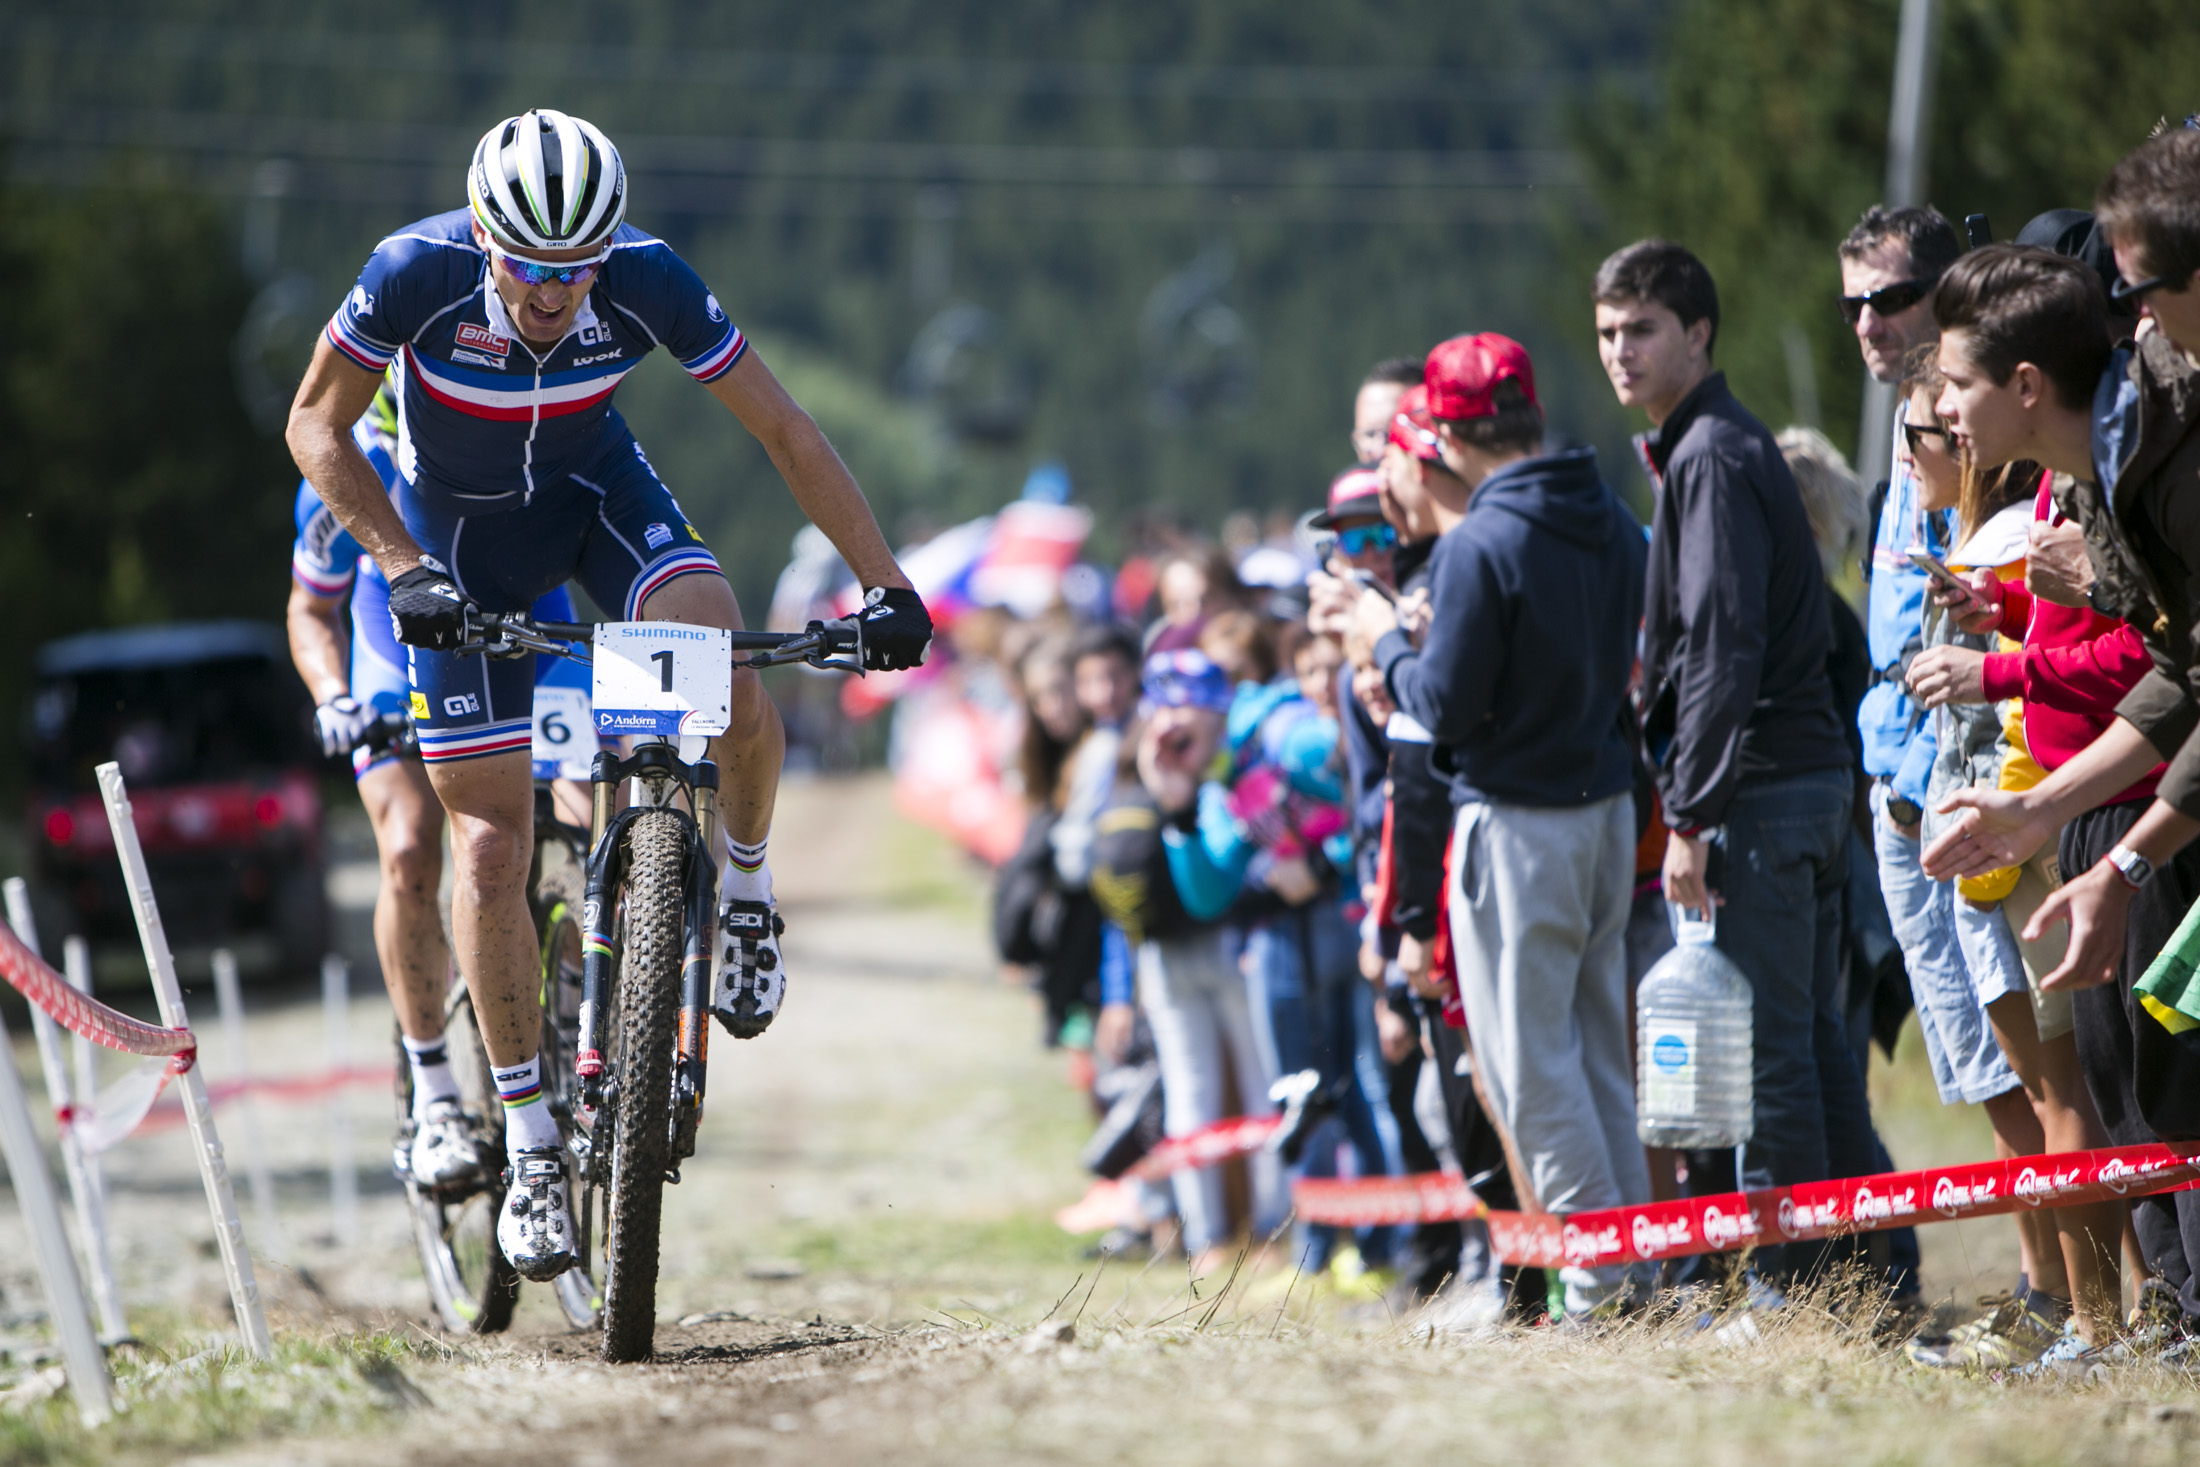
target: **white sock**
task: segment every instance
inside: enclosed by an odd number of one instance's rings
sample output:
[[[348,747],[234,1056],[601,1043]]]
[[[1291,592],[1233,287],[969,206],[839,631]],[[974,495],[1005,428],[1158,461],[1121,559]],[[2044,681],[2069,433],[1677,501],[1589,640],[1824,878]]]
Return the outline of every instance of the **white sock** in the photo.
[[[728,858],[722,880],[722,899],[770,903],[772,899],[772,884],[766,857],[768,838],[753,845],[744,845],[728,836],[727,840]]]
[[[523,1150],[562,1146],[562,1140],[556,1122],[547,1105],[540,1078],[539,1054],[520,1065],[493,1068],[492,1073],[503,1106],[508,1156],[515,1159]]]
[[[449,1062],[446,1039],[442,1036],[424,1041],[400,1035],[407,1058],[413,1090],[413,1115],[416,1120],[425,1118],[427,1107],[436,1100],[459,1098],[459,1089]]]

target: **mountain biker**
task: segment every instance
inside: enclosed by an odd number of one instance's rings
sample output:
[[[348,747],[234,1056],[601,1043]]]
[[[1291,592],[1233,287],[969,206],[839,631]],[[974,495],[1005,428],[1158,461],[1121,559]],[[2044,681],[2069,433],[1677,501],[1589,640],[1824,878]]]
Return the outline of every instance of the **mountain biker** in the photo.
[[[451,1186],[477,1176],[482,1166],[444,1043],[444,998],[450,957],[438,907],[443,811],[419,762],[400,758],[388,744],[371,748],[368,735],[390,715],[404,716],[410,701],[404,649],[396,642],[388,610],[388,582],[307,481],[301,480],[296,496],[292,580],[286,619],[294,664],[316,702],[315,730],[328,757],[350,754],[357,786],[374,832],[381,867],[374,921],[376,950],[399,1025],[412,1081],[412,1124],[398,1140],[399,1165],[425,1187]],[[395,392],[387,382],[352,431],[352,440],[387,486],[394,487],[397,413]],[[561,585],[538,599],[532,611],[540,619],[570,621],[571,601]],[[569,665],[561,658],[537,657],[538,679]]]
[[[805,514],[830,538],[865,589],[865,664],[881,670],[919,665],[930,640],[931,621],[880,533],[865,498],[813,420],[789,397],[697,275],[662,242],[625,223],[628,183],[618,151],[593,124],[544,108],[500,121],[477,143],[468,172],[468,207],[414,222],[381,241],[325,331],[293,406],[286,436],[295,458],[338,517],[389,577],[392,620],[407,647],[426,773],[453,821],[453,932],[504,1107],[511,1190],[497,1227],[501,1248],[523,1278],[548,1280],[575,1262],[561,1139],[542,1097],[533,992],[537,962],[524,892],[532,841],[527,670],[508,662],[456,655],[468,607],[512,613],[571,577],[615,616],[741,629],[741,611],[716,562],[609,403],[619,380],[661,344],[762,442]],[[754,672],[734,668],[730,730],[713,740],[729,854],[721,888],[722,968],[712,1007],[737,1037],[761,1033],[784,1000],[785,974],[765,852],[785,739],[779,718]],[[389,364],[399,364],[399,485],[389,496],[348,432]]]

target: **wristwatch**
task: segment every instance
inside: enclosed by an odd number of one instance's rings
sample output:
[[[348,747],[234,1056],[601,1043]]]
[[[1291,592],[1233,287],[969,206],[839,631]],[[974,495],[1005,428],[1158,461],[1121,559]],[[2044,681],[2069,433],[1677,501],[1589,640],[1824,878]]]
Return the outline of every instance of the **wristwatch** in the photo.
[[[1899,826],[1916,826],[1921,820],[1923,811],[1919,805],[1898,794],[1889,794],[1885,807],[1888,815]]]
[[[2105,858],[2116,870],[2127,885],[2136,892],[2155,874],[2153,864],[2144,856],[2120,844],[2111,849]]]

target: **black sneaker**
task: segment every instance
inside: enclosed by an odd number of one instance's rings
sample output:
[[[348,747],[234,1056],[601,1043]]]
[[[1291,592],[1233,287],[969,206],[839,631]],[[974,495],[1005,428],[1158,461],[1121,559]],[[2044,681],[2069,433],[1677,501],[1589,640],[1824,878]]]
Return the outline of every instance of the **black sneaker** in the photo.
[[[778,941],[785,928],[773,903],[726,900],[719,914],[718,950],[714,955],[713,1012],[729,1033],[740,1040],[758,1036],[769,1027],[785,996],[786,975]]]

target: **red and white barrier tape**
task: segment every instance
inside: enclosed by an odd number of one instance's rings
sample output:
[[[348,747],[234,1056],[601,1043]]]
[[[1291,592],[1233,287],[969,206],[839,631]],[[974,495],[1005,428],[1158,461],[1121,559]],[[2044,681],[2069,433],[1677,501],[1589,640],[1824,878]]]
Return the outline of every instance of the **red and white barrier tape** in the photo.
[[[309,1100],[352,1086],[386,1087],[392,1084],[394,1072],[389,1066],[348,1068],[311,1076],[256,1078],[218,1082],[208,1087],[210,1101],[217,1106],[250,1095],[265,1096],[287,1100]],[[145,1122],[149,1128],[179,1125],[185,1120],[181,1105],[157,1106]]]
[[[1164,1138],[1127,1170],[1125,1178],[1159,1182],[1180,1170],[1214,1166],[1233,1158],[1261,1149],[1282,1123],[1279,1117],[1228,1117],[1180,1137]]]
[[[169,1072],[180,1073],[196,1062],[196,1040],[190,1030],[149,1025],[106,1006],[77,991],[22,943],[10,928],[0,924],[0,977],[63,1027],[92,1042],[120,1052],[170,1059]]]
[[[2188,1185],[2200,1176],[2200,1142],[2041,1155],[1559,1215],[1491,1210],[1458,1178],[1440,1174],[1346,1180],[1302,1179],[1293,1186],[1296,1210],[1306,1221],[1345,1226],[1483,1218],[1495,1253],[1505,1262],[1536,1267],[1601,1266],[1792,1242],[2011,1212],[2135,1198]]]

